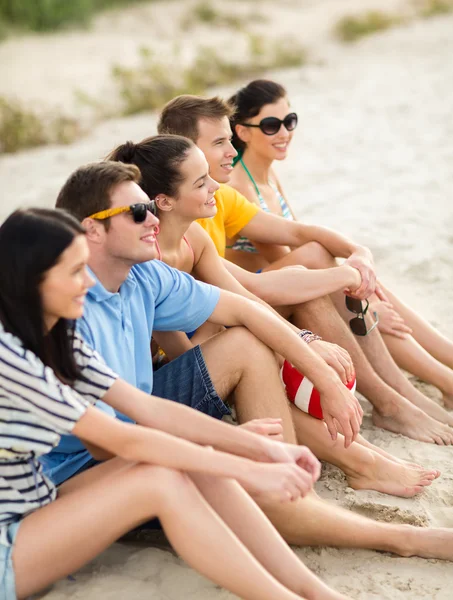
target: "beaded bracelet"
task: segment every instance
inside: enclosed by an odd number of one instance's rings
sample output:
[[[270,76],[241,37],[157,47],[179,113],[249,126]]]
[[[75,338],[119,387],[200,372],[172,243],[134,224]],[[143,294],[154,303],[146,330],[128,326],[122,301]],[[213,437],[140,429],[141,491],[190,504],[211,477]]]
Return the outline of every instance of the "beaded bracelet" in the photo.
[[[298,336],[302,338],[304,342],[308,344],[314,341],[321,340],[322,340],[321,336],[315,334],[311,331],[309,330],[303,329],[299,331]]]

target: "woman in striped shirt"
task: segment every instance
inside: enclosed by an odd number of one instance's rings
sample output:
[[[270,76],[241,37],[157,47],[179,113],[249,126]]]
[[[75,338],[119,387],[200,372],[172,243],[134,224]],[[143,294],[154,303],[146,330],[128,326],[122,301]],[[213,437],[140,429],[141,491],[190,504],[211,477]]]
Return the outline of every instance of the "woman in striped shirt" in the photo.
[[[319,465],[307,449],[287,445],[223,423],[183,406],[146,395],[118,378],[74,332],[71,322],[82,315],[85,295],[92,282],[86,270],[88,247],[80,224],[65,212],[40,209],[13,212],[0,229],[0,398],[0,599],[24,598],[81,567],[127,531],[157,515],[173,547],[192,566],[218,584],[243,598],[259,600],[309,598],[339,599],[344,597],[329,589],[303,566],[243,489],[255,494],[290,502],[306,494],[319,474]],[[81,439],[95,456],[107,455],[110,459],[63,484],[58,491],[42,473],[37,458],[56,445],[61,435],[71,432]],[[100,398],[134,418],[134,406],[148,427],[121,422],[92,406]]]

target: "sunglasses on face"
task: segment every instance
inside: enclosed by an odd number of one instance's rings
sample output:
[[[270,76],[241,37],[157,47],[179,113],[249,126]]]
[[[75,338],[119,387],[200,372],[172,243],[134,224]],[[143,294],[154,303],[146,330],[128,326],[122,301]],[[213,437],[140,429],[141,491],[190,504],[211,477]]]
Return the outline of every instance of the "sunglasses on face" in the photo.
[[[246,127],[251,127],[258,128],[266,135],[275,135],[280,129],[283,124],[288,131],[293,131],[296,127],[298,123],[298,118],[296,113],[289,113],[282,121],[276,117],[267,117],[261,120],[259,124],[243,123],[240,124]]]
[[[366,336],[379,324],[379,318],[377,312],[373,311],[373,314],[375,321],[372,326],[368,329],[366,324],[365,317],[369,307],[369,303],[366,299],[366,305],[363,309],[362,302],[358,299],[346,296],[345,300],[346,308],[351,312],[355,313],[357,316],[349,321],[350,328],[353,333],[358,336]]]
[[[88,217],[99,220],[103,220],[123,213],[130,212],[135,223],[141,223],[145,221],[147,216],[148,211],[157,217],[157,208],[155,200],[151,200],[150,202],[144,203],[139,203],[127,206],[108,209],[95,213]]]

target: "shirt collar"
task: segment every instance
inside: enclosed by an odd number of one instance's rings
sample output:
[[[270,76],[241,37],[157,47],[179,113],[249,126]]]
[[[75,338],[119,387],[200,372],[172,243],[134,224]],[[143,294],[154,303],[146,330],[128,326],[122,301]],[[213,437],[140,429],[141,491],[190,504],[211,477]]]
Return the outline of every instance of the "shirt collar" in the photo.
[[[120,295],[126,299],[130,297],[137,284],[136,279],[131,269],[126,279],[120,287],[119,292],[113,293],[109,291],[104,287],[95,274],[88,266],[87,268],[90,275],[96,283],[88,290],[88,295],[97,302],[102,302],[107,301],[113,297]]]

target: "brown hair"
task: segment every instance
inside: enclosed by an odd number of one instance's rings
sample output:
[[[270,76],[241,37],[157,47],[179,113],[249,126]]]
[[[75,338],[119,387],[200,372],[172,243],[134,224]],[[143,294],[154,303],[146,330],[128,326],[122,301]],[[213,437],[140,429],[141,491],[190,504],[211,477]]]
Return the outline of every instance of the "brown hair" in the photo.
[[[231,108],[230,123],[233,135],[232,143],[236,150],[240,152],[244,150],[246,145],[239,137],[236,132],[236,125],[241,124],[259,114],[260,110],[267,104],[273,104],[282,98],[286,98],[287,94],[286,90],[282,85],[270,80],[255,80],[243,87],[235,94],[229,98],[228,102]]]
[[[181,135],[190,139],[196,143],[199,135],[198,126],[199,120],[203,119],[212,120],[219,120],[225,117],[231,118],[233,111],[228,103],[219,97],[205,98],[192,95],[182,95],[173,99],[165,105],[160,116],[157,128],[160,134],[172,134]]]
[[[149,198],[153,199],[159,194],[164,194],[174,198],[178,198],[178,190],[184,179],[181,173],[181,165],[187,158],[188,154],[194,143],[185,137],[177,135],[158,135],[144,139],[139,143],[127,142],[119,146],[108,155],[108,160],[116,160],[135,165],[140,169],[141,177],[140,185]]]
[[[105,161],[104,162],[92,163],[80,167],[72,173],[61,189],[56,202],[56,207],[65,209],[80,221],[93,214],[109,208],[111,203],[110,195],[114,187],[124,182],[131,181],[139,183],[141,177],[139,169],[134,165],[127,165],[119,162]],[[102,220],[107,230],[110,224],[110,219]]]

